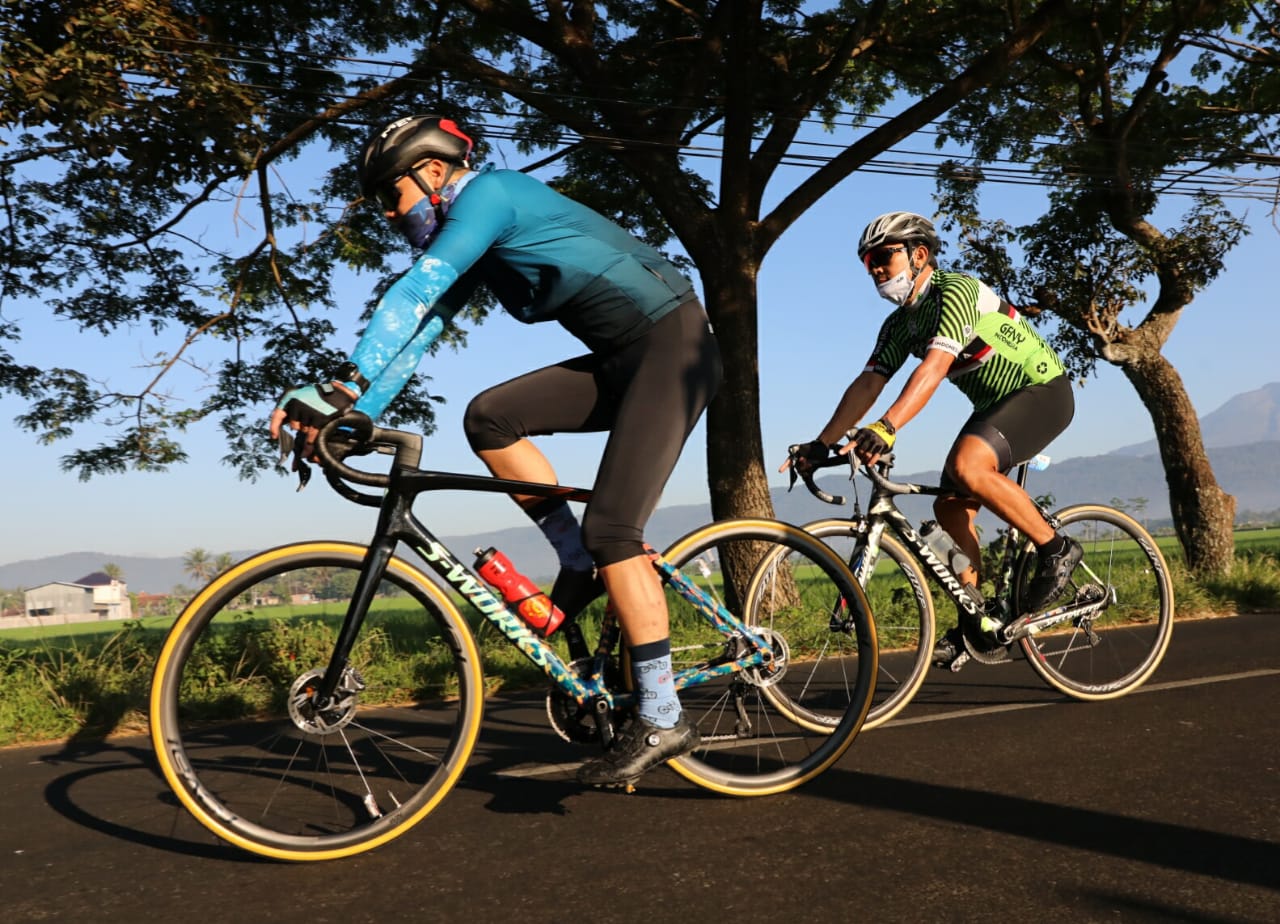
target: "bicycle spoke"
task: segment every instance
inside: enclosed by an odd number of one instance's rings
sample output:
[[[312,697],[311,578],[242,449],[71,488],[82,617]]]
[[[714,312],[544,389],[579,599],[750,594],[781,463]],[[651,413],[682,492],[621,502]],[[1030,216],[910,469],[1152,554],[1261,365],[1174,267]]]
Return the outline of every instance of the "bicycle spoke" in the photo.
[[[703,745],[691,755],[673,762],[678,771],[708,788],[741,794],[782,790],[798,784],[829,764],[848,744],[861,722],[874,674],[874,642],[866,613],[855,613],[849,631],[831,633],[831,600],[847,592],[857,594],[846,566],[831,551],[794,528],[762,521],[725,521],[707,528],[666,554],[682,573],[699,573],[698,585],[722,606],[722,619],[749,612],[739,630],[727,625],[728,637],[715,629],[682,594],[667,590],[672,627],[674,667],[687,680],[680,693],[686,715],[697,722]],[[729,663],[739,665],[733,673],[709,676],[708,668]]]
[[[1121,512],[1103,506],[1083,505],[1059,513],[1062,531],[1082,544],[1084,555],[1061,598],[1053,606],[1062,613],[1033,617],[1026,622],[1032,632],[1020,640],[1030,664],[1052,685],[1075,698],[1104,699],[1120,696],[1145,682],[1163,658],[1173,627],[1173,591],[1166,564],[1154,541],[1134,520]],[[1025,587],[1034,569],[1034,553],[1027,553],[1020,559],[1016,587]]]
[[[182,615],[162,655],[156,681],[161,708],[153,712],[153,732],[164,771],[199,820],[222,837],[269,856],[305,859],[352,854],[407,830],[455,782],[479,728],[479,659],[460,621],[440,603],[438,593],[404,565],[394,564],[330,700],[320,707],[314,700],[348,602],[339,594],[330,602],[303,587],[352,588],[363,557],[359,547],[304,543],[296,554],[263,553],[263,565],[232,572],[220,593],[203,593],[194,609]]]

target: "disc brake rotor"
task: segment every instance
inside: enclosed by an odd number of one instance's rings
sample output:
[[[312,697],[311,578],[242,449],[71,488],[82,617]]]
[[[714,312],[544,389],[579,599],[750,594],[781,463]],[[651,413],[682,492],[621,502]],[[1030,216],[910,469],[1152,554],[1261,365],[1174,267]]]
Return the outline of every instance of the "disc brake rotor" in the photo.
[[[289,714],[296,727],[309,734],[324,736],[333,734],[346,727],[354,718],[358,701],[358,693],[366,686],[356,670],[348,667],[344,672],[331,702],[323,708],[317,708],[315,701],[315,691],[324,673],[323,669],[314,669],[299,676],[291,686],[288,701]]]

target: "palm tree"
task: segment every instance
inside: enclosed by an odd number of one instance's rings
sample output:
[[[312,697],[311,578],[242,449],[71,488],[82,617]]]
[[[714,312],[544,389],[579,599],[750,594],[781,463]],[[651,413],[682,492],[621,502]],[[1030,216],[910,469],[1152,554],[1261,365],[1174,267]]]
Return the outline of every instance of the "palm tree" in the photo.
[[[102,572],[108,576],[112,581],[123,581],[123,573],[122,569],[118,564],[112,563],[107,563],[102,566]]]
[[[184,555],[183,566],[185,571],[199,584],[207,582],[215,573],[215,562],[207,550],[198,547],[190,550]]]

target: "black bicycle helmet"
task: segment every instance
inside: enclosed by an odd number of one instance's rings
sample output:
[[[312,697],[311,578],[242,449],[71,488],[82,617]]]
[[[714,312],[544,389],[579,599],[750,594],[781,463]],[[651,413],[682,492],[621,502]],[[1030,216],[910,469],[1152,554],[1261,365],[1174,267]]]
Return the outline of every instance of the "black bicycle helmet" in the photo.
[[[418,115],[398,119],[376,130],[365,144],[358,168],[358,176],[362,192],[367,197],[372,197],[381,185],[396,179],[424,160],[440,159],[469,169],[473,142],[451,119],[433,115]]]
[[[914,213],[900,211],[883,214],[871,221],[864,230],[858,244],[857,251],[859,259],[864,258],[869,251],[888,244],[905,244],[922,243],[929,249],[931,256],[938,253],[940,242],[933,224],[929,219]]]

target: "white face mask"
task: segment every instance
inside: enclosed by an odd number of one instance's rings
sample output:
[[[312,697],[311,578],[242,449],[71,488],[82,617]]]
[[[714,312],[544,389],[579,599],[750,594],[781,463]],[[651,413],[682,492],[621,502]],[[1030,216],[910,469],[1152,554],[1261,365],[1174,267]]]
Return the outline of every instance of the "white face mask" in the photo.
[[[915,279],[909,275],[907,269],[903,271],[886,281],[877,285],[877,291],[880,296],[898,306],[903,306],[910,300],[914,287]]]

